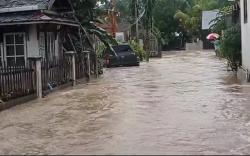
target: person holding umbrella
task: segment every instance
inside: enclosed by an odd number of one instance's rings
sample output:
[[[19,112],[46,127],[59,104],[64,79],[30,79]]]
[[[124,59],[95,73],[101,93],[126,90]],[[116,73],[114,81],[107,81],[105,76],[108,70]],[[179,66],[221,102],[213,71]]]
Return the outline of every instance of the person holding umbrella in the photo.
[[[207,38],[207,39],[213,43],[214,45],[216,56],[219,56],[220,48],[220,40],[219,39],[220,35],[216,33],[212,33],[208,35]]]

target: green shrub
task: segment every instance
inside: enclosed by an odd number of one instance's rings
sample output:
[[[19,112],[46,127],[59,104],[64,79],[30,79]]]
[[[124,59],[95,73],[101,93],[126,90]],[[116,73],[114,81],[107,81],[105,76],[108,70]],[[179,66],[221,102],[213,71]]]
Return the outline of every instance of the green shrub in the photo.
[[[104,51],[106,48],[105,44],[101,43],[97,46],[96,51],[98,58],[103,58],[103,55]]]
[[[138,43],[133,40],[129,41],[129,43],[131,47],[134,51],[135,53],[140,59],[142,62],[146,57],[146,52],[143,48],[143,47],[140,46],[139,43]]]
[[[229,60],[233,65],[238,67],[242,63],[241,54],[241,30],[240,25],[235,25],[225,30],[221,40],[221,53],[222,57],[223,57]]]

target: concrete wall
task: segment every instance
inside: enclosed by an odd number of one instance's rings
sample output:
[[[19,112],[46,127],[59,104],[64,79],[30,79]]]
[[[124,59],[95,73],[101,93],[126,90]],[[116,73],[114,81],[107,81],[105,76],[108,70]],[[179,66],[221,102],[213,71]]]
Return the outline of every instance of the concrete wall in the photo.
[[[187,51],[198,50],[202,50],[203,48],[203,43],[201,40],[196,43],[186,43],[186,49]]]
[[[247,5],[248,11],[248,23],[244,23],[244,7],[243,2],[244,4],[243,0],[240,0],[241,12],[241,18],[242,34],[242,54],[243,68],[250,70],[250,1],[248,0],[248,7]]]

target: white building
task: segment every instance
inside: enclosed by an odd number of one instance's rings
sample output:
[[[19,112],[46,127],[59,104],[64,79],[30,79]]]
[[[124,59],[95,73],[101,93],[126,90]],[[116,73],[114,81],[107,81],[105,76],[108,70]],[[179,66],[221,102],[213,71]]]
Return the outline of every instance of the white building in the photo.
[[[211,34],[210,27],[216,22],[212,20],[216,19],[219,15],[219,10],[215,9],[217,10],[213,10],[203,11],[202,14],[202,37],[203,45],[203,49],[213,49],[214,47],[214,46],[211,42],[206,39],[207,35]]]
[[[246,70],[248,75],[249,75],[250,67],[250,33],[250,17],[249,19],[250,13],[250,1],[248,0],[240,0],[241,15],[241,19],[242,35],[242,67]]]

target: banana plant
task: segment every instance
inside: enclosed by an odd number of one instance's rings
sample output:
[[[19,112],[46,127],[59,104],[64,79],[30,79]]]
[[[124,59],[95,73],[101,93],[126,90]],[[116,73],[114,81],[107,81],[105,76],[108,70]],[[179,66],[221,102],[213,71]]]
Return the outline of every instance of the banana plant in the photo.
[[[112,50],[112,45],[116,45],[118,44],[114,38],[105,31],[105,30],[98,26],[97,25],[96,23],[100,23],[103,21],[99,19],[99,16],[102,12],[104,8],[101,8],[100,5],[103,4],[107,4],[110,2],[107,0],[71,0],[73,1],[73,5],[75,9],[75,15],[76,19],[81,23],[82,30],[83,29],[86,36],[86,38],[90,41],[87,43],[91,44],[92,43],[90,35],[92,34],[98,37],[101,42],[103,42],[106,47]],[[92,45],[91,45],[92,47],[94,46]]]

